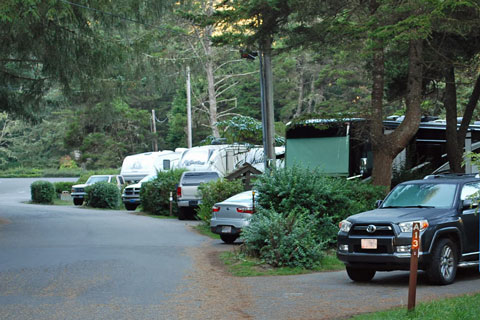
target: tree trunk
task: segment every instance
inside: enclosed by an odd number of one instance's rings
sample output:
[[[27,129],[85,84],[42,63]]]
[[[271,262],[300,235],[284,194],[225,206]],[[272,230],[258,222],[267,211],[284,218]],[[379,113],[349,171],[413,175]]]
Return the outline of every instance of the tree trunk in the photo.
[[[209,105],[209,125],[212,131],[212,136],[219,139],[220,135],[216,124],[218,121],[218,117],[217,104],[215,82],[214,72],[214,68],[211,38],[213,31],[213,27],[214,26],[210,25],[205,27],[204,47],[205,53],[206,62],[204,67],[206,72],[207,78],[208,95]],[[207,4],[206,11],[207,16],[211,16],[213,13],[213,0],[209,0]]]
[[[374,55],[373,70],[372,69],[373,81],[372,96],[371,135],[373,154],[374,159],[372,175],[373,184],[385,186],[390,189],[392,164],[395,157],[405,148],[416,133],[420,124],[421,112],[420,107],[422,96],[421,92],[422,86],[422,56],[423,44],[422,40],[411,40],[409,46],[409,61],[405,119],[394,132],[388,135],[383,134],[383,101],[384,75],[384,60],[383,49],[380,43]]]
[[[458,144],[457,129],[457,102],[455,78],[454,68],[451,64],[445,71],[445,81],[446,83],[444,101],[444,105],[446,112],[446,150],[451,172],[458,173],[462,173],[463,171],[461,164],[462,160],[462,155],[463,153]]]
[[[457,141],[458,147],[460,154],[463,154],[463,150],[465,146],[465,140],[469,125],[471,121],[473,116],[473,112],[477,106],[480,96],[480,74],[475,83],[474,88],[470,97],[467,105],[465,109],[464,113],[460,127],[457,132]]]
[[[296,111],[294,117],[297,117],[301,115],[302,111],[303,102],[304,96],[304,71],[303,60],[301,57],[298,63],[297,71],[298,75],[298,95],[297,106]]]

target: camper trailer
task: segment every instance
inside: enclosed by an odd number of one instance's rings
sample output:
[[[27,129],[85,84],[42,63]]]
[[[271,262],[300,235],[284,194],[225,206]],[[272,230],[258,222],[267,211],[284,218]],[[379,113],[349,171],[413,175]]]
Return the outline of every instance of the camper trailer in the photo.
[[[178,148],[174,151],[167,150],[156,152],[150,152],[132,155],[125,157],[121,170],[121,175],[124,176],[125,180],[131,183],[137,182],[147,175],[154,174],[158,171],[164,171],[176,168],[182,155],[187,149]]]
[[[243,165],[245,163],[249,163],[263,171],[263,155],[263,148],[255,147],[251,147],[246,145],[232,144],[229,145],[223,144],[221,145],[210,145],[194,147],[185,152],[182,156],[179,162],[178,167],[186,169],[190,171],[216,171],[222,176],[226,175]],[[282,153],[280,149],[278,153]]]

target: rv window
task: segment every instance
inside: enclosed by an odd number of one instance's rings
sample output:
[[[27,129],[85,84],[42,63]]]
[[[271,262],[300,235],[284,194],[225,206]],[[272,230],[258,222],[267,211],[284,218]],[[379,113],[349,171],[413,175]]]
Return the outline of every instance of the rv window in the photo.
[[[182,185],[189,186],[194,186],[214,180],[218,179],[219,177],[218,173],[214,172],[186,172],[181,182]]]
[[[163,169],[166,170],[170,170],[170,160],[163,160]]]

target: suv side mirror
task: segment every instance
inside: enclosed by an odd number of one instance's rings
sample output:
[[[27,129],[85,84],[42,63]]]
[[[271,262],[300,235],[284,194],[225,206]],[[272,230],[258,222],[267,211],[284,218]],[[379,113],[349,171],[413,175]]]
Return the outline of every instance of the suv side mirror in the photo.
[[[375,204],[376,208],[378,208],[382,205],[383,201],[384,200],[377,200]]]
[[[474,208],[477,208],[479,204],[478,201],[475,201],[471,199],[464,199],[466,200],[462,200],[462,210],[466,210]]]

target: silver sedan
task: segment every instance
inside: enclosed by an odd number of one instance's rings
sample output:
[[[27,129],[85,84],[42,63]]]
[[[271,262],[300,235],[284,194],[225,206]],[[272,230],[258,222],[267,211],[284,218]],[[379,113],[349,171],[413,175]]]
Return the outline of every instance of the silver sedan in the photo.
[[[240,235],[242,229],[248,225],[252,216],[255,212],[254,199],[256,195],[254,191],[246,191],[235,195],[221,202],[215,204],[212,209],[212,216],[210,226],[213,233],[219,234],[222,240],[226,243],[233,243]]]

